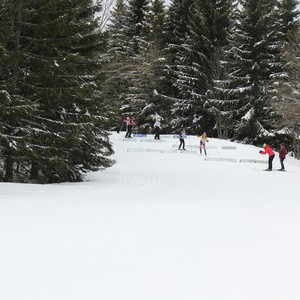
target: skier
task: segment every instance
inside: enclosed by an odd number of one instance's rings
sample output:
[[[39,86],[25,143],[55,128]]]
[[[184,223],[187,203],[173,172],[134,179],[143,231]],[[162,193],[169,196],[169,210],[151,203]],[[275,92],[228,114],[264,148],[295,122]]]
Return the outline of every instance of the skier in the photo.
[[[133,116],[129,117],[131,118],[127,117],[126,121],[127,127],[127,131],[125,137],[126,138],[131,138],[132,131],[134,126],[135,126],[136,122],[135,121],[135,117]]]
[[[275,154],[272,149],[271,147],[264,143],[263,145],[264,151],[260,150],[259,153],[265,155],[263,154],[268,154],[269,156],[268,165],[268,169],[265,170],[268,171],[272,171],[272,163],[275,156]]]
[[[199,136],[200,140],[200,154],[202,154],[202,148],[204,151],[205,155],[207,155],[206,146],[206,142],[208,142],[208,138],[206,133],[205,130],[201,136]]]
[[[195,114],[194,113],[192,122],[195,134],[197,135],[199,126],[199,121],[200,117],[197,117],[197,114]]]
[[[283,162],[286,157],[286,153],[287,153],[286,149],[285,144],[282,143],[280,146],[279,155],[281,166],[281,167],[280,171],[284,171],[285,169],[284,164]]]
[[[181,150],[181,146],[183,146],[183,150],[187,150],[185,148],[185,143],[184,139],[186,138],[186,132],[184,128],[182,128],[180,134],[179,133],[179,138],[180,142],[178,150]]]
[[[127,115],[127,117],[125,117],[123,121],[126,127],[126,132],[125,137],[126,139],[129,135],[129,130],[128,126],[130,121],[130,119]]]
[[[160,123],[161,119],[159,118],[157,118],[155,123],[154,126],[154,132],[155,134],[154,139],[156,139],[160,140],[160,135],[161,125],[161,121]]]

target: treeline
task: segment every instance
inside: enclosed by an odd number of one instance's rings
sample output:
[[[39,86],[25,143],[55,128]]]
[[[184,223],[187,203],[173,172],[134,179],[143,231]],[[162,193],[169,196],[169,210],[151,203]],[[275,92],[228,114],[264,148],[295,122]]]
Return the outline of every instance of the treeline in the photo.
[[[154,118],[159,115],[163,120],[165,132],[178,132],[181,127],[185,127],[189,132],[194,114],[200,115],[200,126],[212,136],[232,139],[255,144],[266,142],[276,146],[281,142],[288,143],[296,156],[300,157],[299,144],[300,127],[299,120],[300,102],[299,97],[300,90],[295,79],[296,66],[300,59],[296,54],[291,58],[291,45],[298,46],[296,36],[300,33],[296,0],[173,0],[167,8],[162,0],[117,0],[108,29],[108,42],[106,78],[104,90],[106,100],[117,109],[116,124],[122,116],[131,115],[137,116],[138,130],[142,132],[151,132]]]
[[[111,166],[114,162],[109,157],[113,152],[108,133],[112,129],[118,129],[123,116],[132,115],[137,117],[137,131],[145,133],[151,132],[155,116],[161,116],[165,133],[177,132],[183,126],[189,134],[194,113],[200,116],[200,126],[212,136],[237,140],[255,144],[265,142],[275,145],[281,141],[290,145],[296,157],[300,157],[299,136],[300,58],[297,0],[173,0],[167,8],[162,0],[116,0],[109,23],[105,28],[100,24],[106,0],[0,0],[0,181],[36,182],[45,183],[82,180],[83,174]]]

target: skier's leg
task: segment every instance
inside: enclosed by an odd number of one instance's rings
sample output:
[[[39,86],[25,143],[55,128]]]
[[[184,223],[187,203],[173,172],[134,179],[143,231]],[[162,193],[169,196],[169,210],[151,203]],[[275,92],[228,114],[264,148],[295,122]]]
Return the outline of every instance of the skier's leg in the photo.
[[[179,151],[182,145],[182,139],[178,139],[180,140],[180,143],[178,149]]]
[[[129,131],[128,137],[131,138],[132,130],[132,126],[130,125],[131,126],[127,126],[129,127],[128,131]]]
[[[272,170],[272,163],[274,158],[274,154],[273,156],[269,156],[269,170]]]
[[[284,161],[284,158],[280,158],[281,168],[281,170],[284,170],[285,169],[283,161]]]

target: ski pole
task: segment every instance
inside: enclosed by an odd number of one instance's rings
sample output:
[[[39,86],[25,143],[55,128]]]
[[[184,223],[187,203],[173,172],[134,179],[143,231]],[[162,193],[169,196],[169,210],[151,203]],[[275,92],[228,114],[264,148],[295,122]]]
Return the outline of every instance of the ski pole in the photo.
[[[122,130],[124,122],[123,121],[119,130],[118,133]]]
[[[172,144],[172,148],[176,146],[178,144],[179,140],[179,138],[173,146]]]

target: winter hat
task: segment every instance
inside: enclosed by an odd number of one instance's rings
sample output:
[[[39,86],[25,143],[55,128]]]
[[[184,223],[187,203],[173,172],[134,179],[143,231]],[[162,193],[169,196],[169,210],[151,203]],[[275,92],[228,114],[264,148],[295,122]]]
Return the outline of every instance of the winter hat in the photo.
[[[264,149],[267,145],[265,142],[263,145],[263,147]]]

